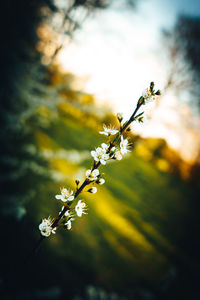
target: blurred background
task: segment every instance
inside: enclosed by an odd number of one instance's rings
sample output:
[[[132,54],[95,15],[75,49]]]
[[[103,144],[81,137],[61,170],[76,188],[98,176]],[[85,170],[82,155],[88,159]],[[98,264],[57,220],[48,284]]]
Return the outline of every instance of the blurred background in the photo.
[[[75,300],[90,299],[96,300],[143,299],[199,299],[200,255],[199,230],[200,146],[200,2],[196,0],[187,1],[157,0],[8,0],[1,3],[0,18],[1,42],[0,51],[1,71],[0,75],[1,91],[0,129],[1,193],[0,211],[1,217],[0,286],[1,299],[71,299]],[[61,205],[55,198],[61,186],[75,188],[75,179],[82,180],[91,163],[90,151],[105,140],[98,133],[103,123],[118,126],[115,113],[122,112],[125,119],[130,117],[142,92],[154,80],[157,88],[163,91],[160,100],[145,106],[147,121],[143,124],[133,124],[130,135],[133,146],[132,152],[119,162],[109,163],[102,169],[106,182],[95,195],[84,194],[83,198],[88,204],[88,214],[74,222],[72,232],[62,229],[54,236],[45,240],[37,254],[29,257],[28,263],[23,263],[39,239],[38,225],[43,217],[54,216],[60,211]]]

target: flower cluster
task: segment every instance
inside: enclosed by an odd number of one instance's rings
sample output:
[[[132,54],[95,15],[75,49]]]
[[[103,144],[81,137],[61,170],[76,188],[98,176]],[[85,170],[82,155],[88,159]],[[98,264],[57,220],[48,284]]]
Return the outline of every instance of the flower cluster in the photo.
[[[151,88],[148,88],[144,90],[142,95],[145,100],[145,103],[152,102],[155,98],[155,96],[150,89]]]
[[[105,181],[103,178],[100,178],[100,174],[98,169],[95,169],[93,170],[90,169],[86,171],[86,177],[89,181],[93,181],[94,183],[94,180],[97,184],[102,185],[106,182]],[[92,190],[92,192],[90,191],[92,193],[96,193],[97,189],[93,187]]]
[[[95,170],[87,170],[86,173],[86,177],[91,181],[96,181],[98,178],[99,174],[99,170],[97,169],[93,169]]]
[[[55,234],[56,228],[52,228],[53,220],[51,217],[48,217],[48,219],[43,219],[40,225],[39,224],[39,229],[41,233],[41,235],[45,236],[46,237],[50,236],[52,232],[54,234]]]
[[[145,89],[142,94],[143,100],[144,100],[144,104],[151,102],[156,99],[156,96],[159,96],[161,94],[159,89],[158,91],[157,89],[157,92],[154,91],[154,82],[151,82],[150,85],[150,87]]]
[[[82,200],[77,200],[78,197],[88,185],[90,187],[85,191],[92,194],[97,193],[97,187],[94,185],[103,185],[106,181],[102,177],[98,168],[102,165],[104,165],[110,160],[121,160],[126,153],[130,152],[130,145],[128,138],[124,138],[124,133],[130,132],[130,124],[134,121],[143,122],[143,112],[138,114],[137,112],[141,106],[149,101],[154,100],[157,95],[160,95],[160,91],[154,92],[154,84],[152,81],[149,88],[147,88],[139,99],[135,110],[130,119],[123,124],[123,118],[122,114],[117,114],[117,118],[119,122],[119,129],[117,129],[111,125],[107,126],[103,124],[103,131],[98,132],[109,139],[99,147],[91,151],[91,155],[93,159],[93,163],[90,169],[86,170],[84,182],[79,187],[80,181],[76,180],[76,191],[62,187],[61,189],[61,193],[55,196],[56,200],[61,200],[63,204],[62,208],[57,218],[53,220],[50,216],[48,219],[43,219],[39,227],[40,232],[42,236],[47,237],[56,232],[56,229],[62,226],[68,230],[71,230],[73,221],[75,220],[75,216],[82,217],[82,215],[87,213],[87,204]],[[114,136],[112,142],[110,136]]]

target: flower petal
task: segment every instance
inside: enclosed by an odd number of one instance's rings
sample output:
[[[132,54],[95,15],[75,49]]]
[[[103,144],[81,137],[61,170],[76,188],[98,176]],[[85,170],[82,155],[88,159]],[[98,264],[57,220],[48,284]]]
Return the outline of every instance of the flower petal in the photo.
[[[89,168],[86,172],[86,176],[88,177],[91,173],[91,170]]]
[[[68,200],[62,196],[60,199],[64,202],[66,202]]]
[[[107,150],[109,146],[107,144],[103,143],[101,145],[102,148]]]
[[[96,151],[92,150],[91,153],[91,154],[93,157],[96,156]]]

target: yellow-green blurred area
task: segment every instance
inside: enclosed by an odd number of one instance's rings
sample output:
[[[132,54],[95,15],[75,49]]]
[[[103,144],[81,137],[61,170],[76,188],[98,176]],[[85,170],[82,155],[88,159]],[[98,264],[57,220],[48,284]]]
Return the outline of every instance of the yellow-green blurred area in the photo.
[[[49,0],[37,1],[4,1],[0,20],[2,32],[2,45],[0,49],[1,73],[0,148],[1,186],[0,201],[1,229],[0,264],[0,299],[13,300],[63,299],[90,300],[110,300],[131,299],[136,300],[199,299],[199,277],[200,273],[199,246],[199,188],[199,161],[186,162],[179,152],[169,147],[166,139],[153,137],[144,138],[134,131],[134,123],[130,132],[124,133],[132,145],[131,150],[121,161],[111,160],[104,166],[100,165],[100,172],[105,181],[104,185],[97,185],[98,192],[94,194],[83,191],[75,201],[82,199],[87,203],[87,213],[80,217],[76,216],[71,230],[60,228],[53,234],[42,242],[38,250],[34,251],[40,237],[39,226],[42,219],[49,216],[56,217],[61,210],[63,203],[55,198],[61,187],[76,189],[75,179],[82,183],[85,179],[85,172],[94,164],[90,152],[107,140],[105,136],[99,134],[104,124],[113,124],[118,130],[120,125],[109,103],[100,104],[94,95],[76,86],[76,74],[65,72],[55,63],[54,58],[59,50],[57,38],[65,34],[71,41],[75,30],[83,30],[77,21],[82,22],[82,14],[86,17],[95,11],[108,8],[110,1],[53,1]],[[64,17],[64,32],[58,32],[52,25],[52,20],[57,14]],[[139,1],[124,1],[133,10]],[[132,105],[130,115],[136,108]]]
[[[78,197],[85,200],[88,206],[88,214],[76,219],[73,223],[71,231],[60,229],[56,234],[45,241],[36,258],[37,268],[46,268],[45,281],[56,284],[69,285],[74,292],[78,289],[75,282],[82,286],[89,284],[102,287],[109,291],[114,291],[127,294],[131,292],[134,286],[140,285],[156,287],[174,267],[177,278],[179,266],[191,272],[197,267],[195,256],[191,255],[192,248],[195,243],[196,235],[193,225],[198,219],[195,211],[196,201],[195,190],[177,174],[170,174],[169,170],[179,166],[164,156],[159,157],[159,148],[164,149],[166,153],[173,153],[162,140],[151,139],[145,140],[132,136],[133,146],[131,153],[124,157],[122,161],[113,161],[100,168],[106,181],[105,185],[99,186],[96,194],[83,193]],[[39,235],[37,227],[40,220],[45,216],[57,214],[63,204],[54,198],[61,186],[75,188],[75,179],[84,180],[85,172],[92,164],[90,151],[107,140],[98,133],[104,121],[115,119],[110,115],[105,115],[105,118],[97,118],[96,114],[84,112],[85,101],[77,103],[77,97],[66,100],[69,95],[62,92],[63,101],[57,105],[58,114],[48,127],[35,131],[37,142],[42,152],[49,162],[53,181],[41,186],[34,201],[29,202],[27,208],[28,219],[31,224],[29,234],[33,234],[36,241]],[[45,118],[51,118],[51,112],[40,108],[38,112]],[[94,111],[103,110],[91,101]],[[43,271],[38,274],[38,280],[42,280],[44,275]],[[52,278],[52,274],[57,276]]]

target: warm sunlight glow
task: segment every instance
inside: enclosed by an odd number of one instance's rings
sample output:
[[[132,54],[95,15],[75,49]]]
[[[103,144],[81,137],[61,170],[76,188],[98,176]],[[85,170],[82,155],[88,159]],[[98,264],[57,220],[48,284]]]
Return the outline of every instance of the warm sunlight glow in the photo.
[[[99,14],[96,18],[88,20],[84,26],[84,30],[80,31],[76,36],[76,39],[65,47],[60,53],[58,57],[58,61],[63,70],[71,72],[79,76],[80,79],[78,88],[83,89],[94,95],[98,102],[108,104],[116,112],[122,112],[126,118],[129,117],[131,108],[134,108],[137,99],[152,79],[161,90],[164,86],[166,78],[166,71],[167,67],[161,59],[158,52],[162,51],[162,45],[159,46],[161,26],[168,26],[167,18],[161,19],[150,14],[152,7],[148,9],[148,5],[142,6],[136,14],[120,14],[116,11],[104,12],[104,14]],[[177,110],[177,99],[172,95],[166,95],[165,99],[162,100],[156,113],[147,124],[142,127],[135,125],[135,130],[144,136],[160,137],[165,138],[172,147],[179,151],[182,156],[187,160],[193,159],[196,154],[199,143],[199,138],[196,133],[182,126],[181,119],[180,110]],[[171,24],[173,23],[175,16],[173,13],[170,17]],[[143,21],[145,15],[145,24]],[[185,146],[185,139],[187,142]],[[151,116],[153,109],[150,113]]]

